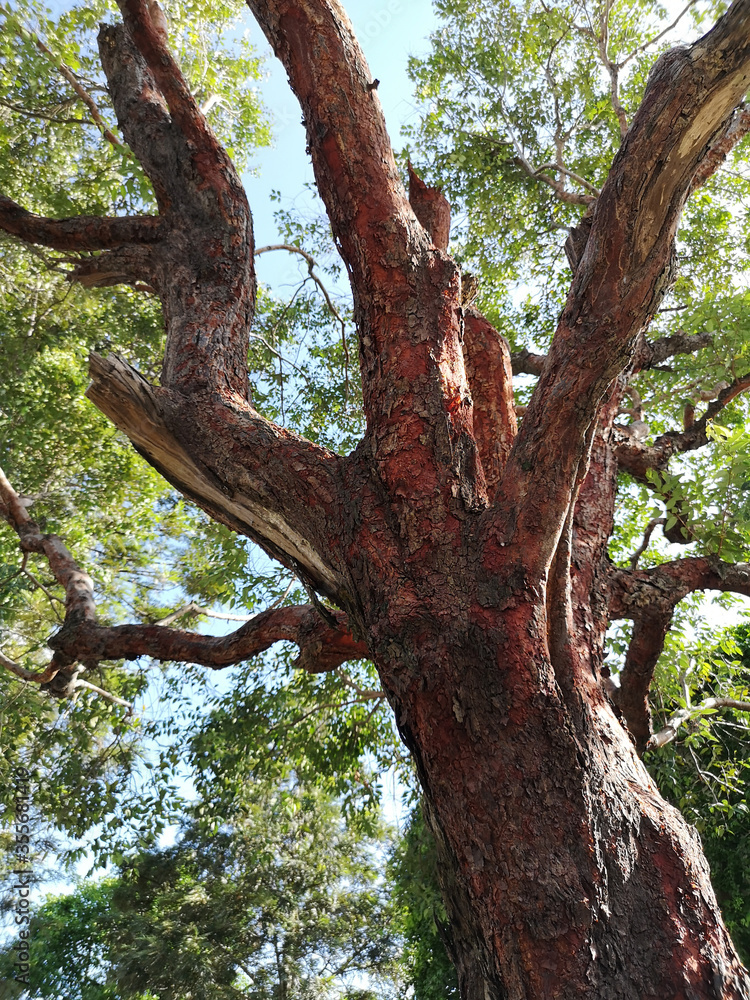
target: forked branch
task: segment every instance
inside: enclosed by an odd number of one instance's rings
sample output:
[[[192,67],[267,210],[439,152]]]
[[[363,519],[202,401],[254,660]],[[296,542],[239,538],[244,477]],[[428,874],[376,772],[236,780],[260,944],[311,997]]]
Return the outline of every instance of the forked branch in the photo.
[[[641,481],[647,481],[648,470],[664,471],[673,455],[698,449],[708,444],[709,438],[707,433],[710,423],[728,405],[740,395],[750,389],[750,372],[721,389],[715,399],[710,402],[701,418],[695,420],[683,431],[669,431],[657,438],[653,445],[647,445],[635,439],[623,429],[615,428],[617,436],[615,452],[620,467]]]
[[[655,667],[663,648],[676,606],[686,595],[699,590],[716,590],[750,596],[750,564],[729,564],[715,558],[695,557],[662,564],[646,570],[613,570],[610,577],[609,620],[629,619],[634,621],[633,634],[620,679],[620,688],[615,691],[613,698],[621,709],[642,751],[651,737],[651,720],[648,697]]]
[[[213,637],[156,624],[102,626],[97,623],[92,582],[57,536],[44,534],[28,514],[25,499],[17,493],[0,469],[0,516],[18,536],[20,551],[44,556],[56,581],[65,591],[65,617],[61,629],[48,640],[55,656],[44,670],[29,670],[0,652],[0,665],[25,682],[51,686],[53,693],[69,695],[83,685],[110,697],[114,697],[77,677],[79,664],[88,669],[103,661],[133,659],[143,656],[165,661],[189,662],[214,668],[226,667],[256,655],[280,641],[295,642],[301,650],[295,665],[311,673],[336,670],[344,661],[369,657],[367,646],[352,636],[344,612],[331,610],[324,619],[314,605],[272,608],[249,619],[236,631],[226,636]],[[54,684],[61,672],[65,674],[65,684]]]
[[[524,550],[524,559],[542,574],[548,567],[556,547],[585,448],[586,436],[611,381],[630,363],[637,339],[657,308],[672,263],[674,235],[692,180],[707,150],[723,132],[746,92],[750,78],[750,0],[737,0],[709,33],[688,48],[676,48],[660,58],[650,74],[644,99],[624,139],[594,209],[591,231],[551,348],[549,360],[533,394],[508,464],[498,501],[497,521],[513,524],[513,536],[536,541]]]

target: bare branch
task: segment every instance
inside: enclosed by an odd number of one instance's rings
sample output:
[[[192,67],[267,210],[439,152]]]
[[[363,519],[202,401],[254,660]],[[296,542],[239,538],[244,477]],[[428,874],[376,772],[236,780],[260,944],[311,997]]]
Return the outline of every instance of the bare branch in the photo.
[[[92,583],[57,536],[43,534],[27,512],[25,499],[17,494],[0,469],[0,515],[17,534],[22,552],[35,552],[45,556],[56,579],[66,590],[65,619],[59,631],[48,640],[54,656],[47,668],[40,672],[27,670],[0,652],[0,665],[24,681],[44,685],[54,682],[61,670],[67,674],[59,692],[67,696],[83,683],[69,669],[78,662],[88,667],[104,660],[132,659],[145,655],[161,660],[195,663],[216,668],[232,665],[254,656],[280,641],[293,641],[301,647],[296,666],[313,673],[333,670],[347,660],[369,657],[367,645],[352,636],[344,612],[328,610],[324,620],[315,606],[273,607],[251,618],[231,635],[215,637],[173,629],[163,625],[125,625],[108,627],[97,625]],[[195,605],[189,605],[163,620],[168,622],[190,609],[205,610]],[[217,616],[231,619],[237,617],[217,612]],[[102,693],[100,689],[86,682],[85,686]]]
[[[589,191],[593,187],[577,175],[570,174],[567,170],[556,165],[545,165],[545,167],[537,168],[532,165],[523,153],[519,152],[513,161],[531,178],[542,182],[552,189],[558,199],[564,203],[587,206],[592,205],[596,200],[597,194],[582,194],[569,191],[558,181],[544,171],[551,167],[567,176],[571,176],[581,183],[585,184]]]
[[[656,44],[677,26],[684,16],[699,0],[688,0],[688,2],[677,15],[671,23],[656,35],[638,46],[624,59],[618,62],[618,66],[622,68],[628,64],[634,57],[648,48]]]
[[[696,706],[680,709],[669,718],[662,729],[652,735],[647,744],[647,749],[658,749],[672,742],[677,736],[679,730],[682,725],[705,714],[714,712],[723,708],[727,708],[750,713],[750,702],[722,697],[713,697],[704,700]]]
[[[647,549],[653,532],[657,526],[665,524],[666,518],[654,518],[648,524],[645,529],[642,541],[631,557],[629,561],[632,569],[636,569],[641,556]]]
[[[547,356],[530,353],[525,347],[522,351],[511,353],[512,374],[528,374],[536,376],[540,376]]]
[[[628,129],[628,123],[626,115],[619,98],[619,75],[620,65],[609,58],[609,17],[612,5],[611,0],[605,0],[602,10],[599,35],[597,39],[598,49],[602,63],[607,71],[610,78],[610,97],[611,103],[617,117],[620,128],[620,134],[623,139]]]
[[[309,673],[318,673],[333,670],[347,660],[367,658],[369,654],[366,644],[354,639],[348,628],[346,615],[340,611],[331,611],[335,627],[323,621],[313,605],[302,605],[270,609],[255,616],[235,631],[225,636],[210,636],[157,625],[125,625],[105,627],[92,624],[62,629],[48,641],[58,655],[97,663],[103,660],[134,659],[144,656],[163,661],[188,662],[218,670],[249,659],[281,641],[295,642],[301,649],[295,665]]]
[[[0,650],[0,665],[20,679],[28,683],[45,684],[52,680],[60,668],[58,664],[53,660],[44,671],[36,671],[28,670],[6,656]]]
[[[589,191],[593,198],[589,203],[597,198],[600,194],[600,190],[585,178],[580,175],[569,170],[560,164],[550,162],[536,168],[534,172],[536,175],[540,175],[545,171],[551,170],[560,173],[574,181]]]
[[[75,688],[82,688],[93,691],[102,697],[111,702],[126,708],[132,713],[133,707],[132,703],[120,698],[105,690],[91,683],[80,678],[76,678],[75,684]]]
[[[254,615],[239,615],[221,612],[200,606],[193,602],[191,602],[153,623],[162,626],[167,626],[187,615],[196,614],[227,621],[247,622],[253,619]]]
[[[336,673],[345,685],[355,691],[359,699],[363,701],[372,700],[382,700],[386,698],[385,694],[381,689],[375,690],[368,690],[360,688],[345,671],[336,668]]]
[[[702,417],[694,421],[682,431],[669,431],[662,435],[650,446],[641,443],[628,434],[626,428],[615,428],[617,435],[615,450],[619,466],[641,481],[647,482],[646,474],[649,469],[663,471],[674,454],[682,453],[704,447],[709,441],[707,430],[710,423],[725,407],[741,394],[750,389],[750,372],[721,389],[715,399],[710,403]],[[710,393],[713,397],[715,390]]]

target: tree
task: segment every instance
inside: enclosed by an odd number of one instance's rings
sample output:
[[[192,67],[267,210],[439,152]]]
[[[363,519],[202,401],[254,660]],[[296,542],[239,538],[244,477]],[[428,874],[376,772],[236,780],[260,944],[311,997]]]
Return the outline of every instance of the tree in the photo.
[[[546,359],[527,359],[539,378],[518,426],[507,343],[472,305],[458,265],[447,253],[450,210],[444,196],[412,173],[408,197],[394,160],[371,76],[341,5],[324,0],[248,0],[300,100],[317,184],[353,289],[366,429],[358,448],[345,457],[272,423],[252,406],[247,357],[255,294],[251,210],[230,158],[211,131],[168,48],[160,9],[141,0],[122,0],[122,23],[100,29],[99,52],[122,133],[153,187],[159,214],[58,219],[34,215],[6,196],[0,202],[0,226],[18,239],[74,256],[71,280],[92,288],[124,283],[158,292],[167,334],[158,387],[117,356],[91,356],[89,398],[169,482],[217,521],[251,539],[306,583],[309,605],[272,608],[219,640],[154,624],[99,624],[91,582],[58,537],[43,533],[8,480],[0,480],[0,505],[23,551],[44,556],[65,594],[65,621],[49,641],[53,659],[42,673],[3,658],[15,675],[64,695],[76,690],[79,668],[143,655],[216,667],[245,659],[279,640],[297,642],[303,670],[329,672],[350,658],[371,657],[418,773],[433,834],[459,984],[463,997],[743,997],[750,985],[723,927],[697,835],[659,795],[602,685],[605,632],[610,622],[628,618],[635,623],[615,701],[640,749],[651,739],[647,690],[677,602],[701,589],[749,593],[748,565],[726,561],[721,548],[644,567],[613,565],[606,550],[613,528],[618,467],[657,487],[669,510],[667,538],[689,542],[690,526],[669,458],[710,444],[709,422],[750,385],[750,376],[738,373],[701,416],[647,444],[637,428],[615,425],[633,375],[705,340],[647,341],[645,333],[673,279],[675,236],[685,201],[716,169],[749,127],[741,102],[748,85],[750,4],[738,0],[692,45],[669,49],[651,69],[631,121],[618,101],[617,65],[611,64],[611,90],[621,141],[596,192],[573,193],[548,173],[548,180],[588,213],[568,236],[572,281]],[[607,4],[599,21],[606,56]]]
[[[247,997],[256,1000],[282,1000],[293,997],[336,997],[361,998],[393,994],[391,976],[396,950],[390,927],[390,909],[377,880],[376,854],[383,846],[382,838],[370,840],[345,829],[339,812],[321,794],[291,787],[272,789],[257,783],[241,816],[214,832],[193,818],[172,847],[143,852],[106,880],[86,880],[72,894],[48,898],[38,909],[30,926],[29,987],[17,986],[11,995],[76,1000],[188,1000]],[[0,970],[10,969],[7,981],[14,988],[12,967],[17,954],[14,942],[0,954]]]

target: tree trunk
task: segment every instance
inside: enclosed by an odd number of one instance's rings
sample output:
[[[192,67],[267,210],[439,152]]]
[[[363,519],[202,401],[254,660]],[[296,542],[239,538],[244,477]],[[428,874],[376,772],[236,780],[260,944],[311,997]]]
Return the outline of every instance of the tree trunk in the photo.
[[[464,1000],[578,998],[625,1000],[748,997],[750,986],[721,922],[697,834],[660,796],[593,675],[565,697],[550,658],[544,592],[512,572],[493,576],[462,552],[458,543],[443,552],[443,572],[432,566],[420,580],[380,579],[377,593],[364,602],[367,632],[403,738],[414,757],[441,859],[441,882],[451,926],[453,954]]]

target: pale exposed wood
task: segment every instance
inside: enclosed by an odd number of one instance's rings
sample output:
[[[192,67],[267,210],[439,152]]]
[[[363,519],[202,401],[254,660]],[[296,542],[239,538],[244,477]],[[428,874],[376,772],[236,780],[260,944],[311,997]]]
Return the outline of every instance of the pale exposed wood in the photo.
[[[111,354],[106,359],[94,353],[90,358],[91,385],[85,394],[132,442],[137,449],[175,486],[216,517],[240,531],[262,541],[275,553],[304,568],[312,579],[319,582],[324,593],[337,593],[341,584],[340,578],[308,541],[290,526],[280,514],[239,493],[229,496],[219,480],[182,445],[168,428],[168,421],[159,399],[160,392],[124,361]]]

